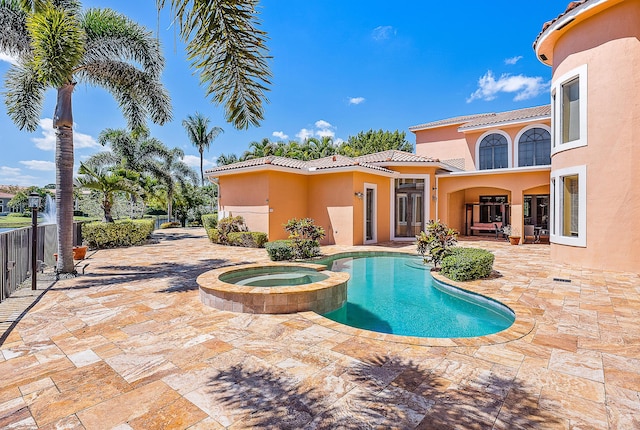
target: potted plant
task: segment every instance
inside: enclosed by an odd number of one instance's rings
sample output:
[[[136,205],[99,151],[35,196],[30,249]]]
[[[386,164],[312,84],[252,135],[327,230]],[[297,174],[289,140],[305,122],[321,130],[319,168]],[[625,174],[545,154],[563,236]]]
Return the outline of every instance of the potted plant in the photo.
[[[513,229],[511,226],[505,226],[504,229],[504,233],[508,235],[509,239],[511,245],[518,245],[520,242],[521,237],[518,229],[514,227]]]

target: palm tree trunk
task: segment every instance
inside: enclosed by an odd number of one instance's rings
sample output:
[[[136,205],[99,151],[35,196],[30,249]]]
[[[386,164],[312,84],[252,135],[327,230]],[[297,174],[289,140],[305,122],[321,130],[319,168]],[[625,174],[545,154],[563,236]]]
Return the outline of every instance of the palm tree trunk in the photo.
[[[201,184],[204,188],[204,183],[203,164],[203,148],[201,147],[199,148],[200,156],[200,161],[201,179]]]
[[[56,171],[56,200],[57,210],[56,215],[58,242],[58,250],[57,271],[63,273],[74,273],[73,248],[73,178],[74,158],[71,99],[72,94],[75,84],[68,83],[58,89],[57,104],[55,109],[53,126],[56,130],[56,153],[55,157]]]

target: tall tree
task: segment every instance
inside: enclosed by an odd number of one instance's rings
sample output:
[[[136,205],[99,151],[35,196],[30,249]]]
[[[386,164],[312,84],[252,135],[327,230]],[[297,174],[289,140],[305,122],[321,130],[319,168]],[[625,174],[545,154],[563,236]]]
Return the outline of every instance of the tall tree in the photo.
[[[184,156],[184,152],[180,148],[175,148],[170,151],[168,156],[163,159],[160,165],[164,175],[160,182],[163,184],[167,193],[167,208],[169,220],[171,221],[173,201],[178,186],[186,187],[188,182],[197,183],[197,174],[182,160]]]
[[[209,128],[210,119],[201,114],[196,111],[195,115],[188,115],[186,119],[182,121],[182,123],[186,130],[189,139],[194,146],[197,147],[200,155],[200,161],[201,183],[204,187],[204,174],[203,165],[204,149],[208,150],[212,142],[219,134],[223,132],[223,129],[219,127],[215,127]]]
[[[187,44],[187,55],[193,66],[199,70],[201,82],[205,85],[207,95],[211,95],[216,103],[225,105],[226,120],[239,129],[245,129],[252,125],[257,126],[264,116],[263,103],[267,102],[265,94],[270,84],[271,73],[267,64],[268,54],[266,43],[266,33],[259,28],[258,14],[256,8],[259,0],[215,0],[209,1],[169,0],[172,12],[180,29],[180,36]],[[164,7],[168,0],[156,0],[158,9]]]
[[[10,118],[21,129],[36,131],[47,87],[57,90],[57,101],[52,123],[56,131],[56,189],[58,236],[58,272],[74,272],[72,248],[73,232],[73,167],[74,163],[73,136],[72,94],[77,83],[81,82],[106,88],[116,99],[132,129],[142,126],[148,117],[156,123],[162,124],[170,119],[170,99],[159,78],[165,63],[158,42],[152,33],[125,16],[108,9],[90,9],[81,14],[79,0],[0,0],[0,50],[16,57],[18,62],[7,71],[5,82],[5,101]]]
[[[111,212],[114,200],[114,194],[118,192],[125,192],[129,194],[137,194],[139,191],[136,181],[124,175],[125,172],[120,172],[101,165],[100,161],[90,159],[85,163],[81,163],[78,171],[79,175],[75,181],[76,186],[98,191],[102,196],[101,207],[103,211],[103,221],[113,223],[114,221]]]
[[[413,145],[407,141],[405,137],[405,132],[400,132],[397,130],[393,132],[380,130],[375,131],[370,130],[366,132],[361,132],[354,136],[350,136],[347,141],[341,144],[338,148],[337,152],[342,155],[353,157],[389,150],[399,150],[409,152],[413,152]]]
[[[243,160],[247,160],[259,158],[275,154],[274,153],[275,148],[271,141],[267,138],[263,138],[260,142],[254,141],[249,144],[249,150],[245,151],[241,158]]]
[[[234,163],[239,161],[239,160],[236,154],[231,153],[229,154],[222,154],[217,158],[216,162],[218,166],[227,165]]]

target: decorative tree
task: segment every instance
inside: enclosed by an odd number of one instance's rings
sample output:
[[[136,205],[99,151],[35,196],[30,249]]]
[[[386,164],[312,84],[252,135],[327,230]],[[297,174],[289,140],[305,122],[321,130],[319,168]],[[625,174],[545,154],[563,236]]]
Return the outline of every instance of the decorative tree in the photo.
[[[420,232],[416,237],[417,241],[417,250],[423,257],[425,263],[433,263],[434,268],[438,268],[441,262],[450,252],[452,247],[456,246],[458,233],[455,229],[449,228],[438,220],[436,221],[430,220],[425,231]]]

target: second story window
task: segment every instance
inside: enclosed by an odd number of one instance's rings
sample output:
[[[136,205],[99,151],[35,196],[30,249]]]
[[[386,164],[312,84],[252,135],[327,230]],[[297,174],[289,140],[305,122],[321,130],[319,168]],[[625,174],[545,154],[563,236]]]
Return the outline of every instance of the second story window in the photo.
[[[507,139],[503,135],[496,133],[492,133],[482,139],[479,146],[479,169],[482,170],[504,168],[508,168],[508,144]]]
[[[523,133],[518,142],[518,166],[528,166],[551,165],[551,160],[550,156],[551,148],[551,134],[546,130],[542,128],[531,128]]]

